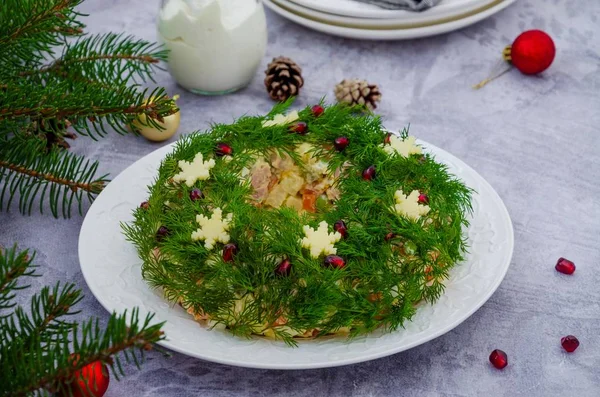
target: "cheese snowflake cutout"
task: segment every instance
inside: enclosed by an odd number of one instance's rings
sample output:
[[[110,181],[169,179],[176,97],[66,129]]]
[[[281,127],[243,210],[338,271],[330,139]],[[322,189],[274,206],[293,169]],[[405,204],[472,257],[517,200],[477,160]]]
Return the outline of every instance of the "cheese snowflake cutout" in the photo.
[[[197,215],[196,220],[201,227],[192,233],[191,236],[192,241],[204,240],[204,245],[207,250],[212,250],[217,241],[224,244],[228,243],[230,239],[230,235],[226,232],[229,230],[232,217],[232,213],[228,214],[224,220],[221,208],[215,208],[210,218],[210,219],[203,215]]]
[[[403,140],[399,137],[395,135],[391,135],[389,141],[389,145],[385,145],[384,149],[388,154],[392,154],[395,152],[404,157],[408,157],[412,154],[419,154],[422,152],[422,148],[415,144],[416,138],[413,136],[408,136]]]
[[[279,114],[275,115],[272,120],[263,120],[262,123],[262,127],[269,127],[279,125],[285,125],[297,120],[299,116],[297,111],[293,111],[288,114],[289,115]]]
[[[337,250],[333,245],[343,237],[339,232],[328,233],[328,225],[326,221],[321,221],[317,229],[314,229],[307,225],[304,226],[303,229],[305,236],[301,241],[302,247],[309,249],[312,257],[317,258],[322,254],[329,255],[336,254]]]
[[[395,199],[396,203],[394,208],[397,213],[405,216],[411,219],[416,220],[420,217],[426,215],[430,211],[430,207],[426,205],[420,205],[418,200],[419,198],[419,191],[413,190],[407,197],[402,190],[397,190],[395,193]]]
[[[181,171],[173,177],[173,180],[177,182],[185,182],[186,186],[192,187],[197,180],[207,180],[210,176],[210,171],[215,165],[215,160],[211,159],[207,161],[203,161],[203,157],[202,153],[197,153],[192,161],[192,162],[181,160],[177,163]]]

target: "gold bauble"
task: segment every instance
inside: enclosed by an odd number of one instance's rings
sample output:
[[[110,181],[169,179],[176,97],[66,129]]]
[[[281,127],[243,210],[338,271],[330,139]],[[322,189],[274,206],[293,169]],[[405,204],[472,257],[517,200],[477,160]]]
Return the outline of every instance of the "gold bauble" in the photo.
[[[177,112],[165,117],[163,123],[157,120],[153,120],[162,128],[152,126],[148,121],[148,116],[144,115],[138,116],[133,122],[133,126],[135,130],[147,139],[151,141],[158,142],[164,141],[172,137],[176,132],[180,124],[180,113],[178,110]],[[173,99],[176,100],[178,96],[174,96]]]

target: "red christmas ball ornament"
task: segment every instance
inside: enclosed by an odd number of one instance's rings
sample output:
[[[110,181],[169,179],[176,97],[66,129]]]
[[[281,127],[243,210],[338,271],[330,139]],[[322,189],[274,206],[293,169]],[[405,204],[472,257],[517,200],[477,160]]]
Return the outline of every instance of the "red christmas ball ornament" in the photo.
[[[98,360],[85,366],[81,369],[75,372],[74,379],[71,383],[66,385],[62,392],[58,394],[59,396],[88,397],[102,397],[106,392],[108,388],[110,379],[108,368]],[[77,355],[73,355],[73,360],[75,364],[78,359]]]
[[[511,46],[508,46],[505,50],[505,54],[508,53],[504,58],[524,74],[529,75],[541,73],[551,65],[555,57],[556,49],[552,38],[546,33],[540,30],[530,30],[524,32],[517,37]]]
[[[512,44],[506,47],[503,52],[503,58],[510,66],[506,67],[501,64],[490,76],[478,84],[474,86],[475,90],[481,88],[510,70],[512,65],[525,75],[533,75],[538,74],[546,70],[552,63],[556,54],[556,47],[551,37],[546,33],[540,30],[529,30],[522,33],[514,40]]]

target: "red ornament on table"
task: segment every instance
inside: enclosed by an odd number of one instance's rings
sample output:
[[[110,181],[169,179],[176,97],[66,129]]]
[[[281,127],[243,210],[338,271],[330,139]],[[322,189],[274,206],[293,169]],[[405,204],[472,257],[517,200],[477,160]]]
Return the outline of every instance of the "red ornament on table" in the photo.
[[[85,366],[81,369],[75,372],[75,377],[71,384],[66,385],[66,390],[62,393],[58,396],[89,397],[102,397],[108,388],[110,378],[108,368],[98,360]],[[77,355],[73,355],[75,363],[77,360]]]
[[[512,65],[525,75],[532,75],[541,73],[551,65],[555,57],[556,49],[552,38],[546,33],[540,30],[530,30],[524,32],[517,37],[512,44],[506,47],[503,52],[503,58],[509,65],[507,68],[505,62],[501,63],[501,68],[492,72],[491,76],[474,86],[475,90],[481,88],[491,81],[499,77],[509,71]]]

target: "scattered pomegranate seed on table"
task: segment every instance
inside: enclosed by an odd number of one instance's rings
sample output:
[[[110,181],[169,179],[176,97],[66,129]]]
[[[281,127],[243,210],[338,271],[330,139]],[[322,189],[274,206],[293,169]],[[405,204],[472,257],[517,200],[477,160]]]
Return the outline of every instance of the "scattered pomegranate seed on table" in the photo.
[[[489,360],[494,367],[498,369],[502,369],[506,367],[508,363],[507,354],[503,351],[498,349],[494,349],[491,353],[489,357]]]
[[[425,194],[420,194],[418,198],[418,203],[427,205],[429,202],[428,196]]]
[[[561,273],[569,275],[573,274],[576,269],[576,268],[575,264],[571,261],[567,259],[560,257],[562,258],[559,258],[555,267],[556,270]]]
[[[568,335],[562,338],[561,339],[561,344],[564,350],[570,353],[574,351],[579,347],[580,343],[578,339],[574,336],[572,335]]]

